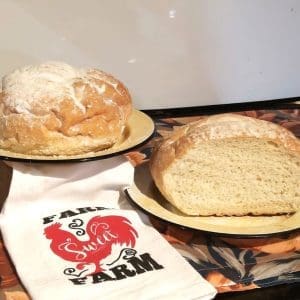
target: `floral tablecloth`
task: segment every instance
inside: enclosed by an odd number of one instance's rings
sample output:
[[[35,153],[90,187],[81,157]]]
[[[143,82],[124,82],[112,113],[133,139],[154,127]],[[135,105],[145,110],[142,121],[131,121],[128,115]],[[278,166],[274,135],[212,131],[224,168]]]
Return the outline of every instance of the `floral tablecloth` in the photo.
[[[151,217],[152,224],[189,262],[199,273],[216,287],[219,293],[247,290],[286,283],[300,282],[300,230],[285,234],[278,235],[266,238],[256,238],[246,239],[223,237],[188,229],[184,229],[161,220]],[[0,239],[0,299],[29,299],[28,295],[21,285]],[[163,136],[168,135],[173,128],[201,118],[206,116],[155,119],[156,127],[156,133],[152,140],[140,148],[125,155],[134,165],[138,165],[148,160],[154,143]],[[238,112],[237,113],[277,123],[293,132],[296,136],[300,137],[300,109],[288,109],[286,110],[262,110]],[[4,185],[8,179],[9,169],[1,162],[0,169],[0,184]],[[0,194],[0,200],[5,198],[5,191]]]

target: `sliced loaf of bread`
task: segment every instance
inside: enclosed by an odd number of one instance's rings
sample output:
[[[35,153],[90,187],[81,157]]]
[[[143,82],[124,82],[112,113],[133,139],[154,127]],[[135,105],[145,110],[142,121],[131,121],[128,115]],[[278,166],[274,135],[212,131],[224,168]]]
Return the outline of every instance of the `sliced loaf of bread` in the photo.
[[[222,114],[213,116],[179,127],[169,137],[165,138],[154,150],[149,163],[151,174],[156,185],[164,197],[178,209],[187,215],[216,216],[269,215],[292,213],[300,209],[300,141],[288,130],[273,123],[235,114]]]

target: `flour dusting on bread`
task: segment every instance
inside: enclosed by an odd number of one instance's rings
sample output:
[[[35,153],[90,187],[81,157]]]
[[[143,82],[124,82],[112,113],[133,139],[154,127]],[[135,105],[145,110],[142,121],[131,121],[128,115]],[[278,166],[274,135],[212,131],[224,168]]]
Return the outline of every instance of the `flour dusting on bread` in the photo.
[[[122,135],[127,121],[132,110],[132,104],[131,97],[126,87],[118,80],[112,76],[98,69],[86,69],[76,68],[61,62],[49,62],[38,65],[28,66],[18,69],[3,77],[2,82],[2,93],[0,97],[0,148],[14,152],[31,155],[73,155],[102,150],[111,146],[122,139]]]

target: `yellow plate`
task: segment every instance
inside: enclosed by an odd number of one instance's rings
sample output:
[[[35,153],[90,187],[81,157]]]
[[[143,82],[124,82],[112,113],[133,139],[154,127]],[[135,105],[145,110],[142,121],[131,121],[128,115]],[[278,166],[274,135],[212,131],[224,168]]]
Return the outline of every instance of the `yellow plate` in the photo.
[[[134,184],[125,190],[126,196],[143,210],[148,213],[166,221],[189,228],[204,231],[221,235],[231,235],[243,237],[255,237],[270,236],[275,234],[293,231],[300,228],[300,211],[294,214],[289,215],[271,216],[253,216],[231,217],[219,217],[213,216],[209,217],[193,216],[187,216],[180,212],[163,197],[155,186],[150,174],[147,162],[136,168],[135,175]]]
[[[80,155],[66,156],[62,155],[58,156],[47,156],[29,155],[25,155],[4,150],[0,148],[0,159],[12,161],[35,162],[79,162],[93,160],[102,159],[121,154],[129,151],[136,147],[137,147],[149,140],[153,134],[155,128],[153,120],[149,116],[142,112],[137,110],[134,110],[131,115],[126,126],[123,137],[121,141],[110,148],[96,152],[91,152]]]

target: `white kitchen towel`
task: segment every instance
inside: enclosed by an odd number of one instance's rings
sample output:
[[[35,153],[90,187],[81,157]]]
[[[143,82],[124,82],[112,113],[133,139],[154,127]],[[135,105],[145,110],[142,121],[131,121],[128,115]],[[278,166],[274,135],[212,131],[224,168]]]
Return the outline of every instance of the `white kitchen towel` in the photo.
[[[3,212],[12,213],[16,210],[22,210],[24,205],[32,204],[36,207],[45,207],[46,212],[50,207],[57,208],[63,206],[67,203],[93,205],[93,202],[104,201],[105,207],[119,208],[126,204],[124,198],[120,197],[120,190],[132,184],[134,173],[134,168],[128,160],[124,156],[119,156],[114,158],[80,163],[69,163],[65,164],[61,163],[40,164],[36,163],[32,164],[14,162],[9,164],[13,169],[13,174],[8,199],[5,204]]]
[[[123,157],[92,162],[68,165],[41,165],[13,164],[14,169],[10,191],[1,214],[0,223],[3,239],[21,280],[34,300],[50,299],[67,300],[88,299],[211,299],[216,295],[216,290],[197,273],[175,249],[170,246],[155,229],[151,227],[146,218],[134,211],[122,196],[121,190],[133,181],[133,168]]]

